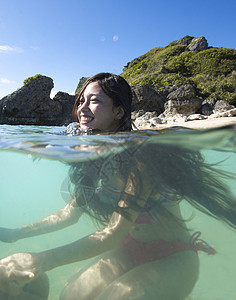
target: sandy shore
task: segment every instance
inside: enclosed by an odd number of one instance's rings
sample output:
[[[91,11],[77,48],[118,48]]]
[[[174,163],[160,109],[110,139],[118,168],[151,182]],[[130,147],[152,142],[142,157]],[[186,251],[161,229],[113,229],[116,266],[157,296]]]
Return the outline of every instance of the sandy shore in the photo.
[[[220,118],[212,118],[203,120],[199,120],[184,122],[177,122],[166,124],[161,124],[154,127],[144,128],[146,129],[159,130],[175,126],[179,126],[187,128],[196,129],[208,129],[226,126],[229,125],[236,125],[236,117],[222,117]]]

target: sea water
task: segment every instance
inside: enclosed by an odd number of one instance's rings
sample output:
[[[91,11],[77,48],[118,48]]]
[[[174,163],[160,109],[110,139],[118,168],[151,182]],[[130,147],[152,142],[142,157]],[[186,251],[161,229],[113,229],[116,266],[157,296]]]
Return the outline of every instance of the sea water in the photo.
[[[169,129],[165,131],[147,131],[110,135],[82,136],[68,136],[63,133],[66,128],[60,127],[14,126],[0,125],[0,227],[14,228],[40,220],[61,208],[69,201],[70,196],[67,190],[68,172],[68,166],[65,162],[81,161],[113,152],[118,152],[130,145],[141,143],[146,139],[154,143],[178,145],[201,151],[208,163],[220,163],[217,168],[235,173],[236,160],[235,147],[235,131],[231,128],[222,128],[214,130],[204,131],[189,130],[181,128]],[[194,230],[202,232],[202,237],[217,250],[217,255],[209,256],[205,253],[199,253],[200,261],[200,277],[188,299],[195,300],[236,300],[236,232],[220,222],[201,213],[183,201],[181,207],[184,217],[194,216],[187,226]],[[6,243],[0,242],[0,258],[19,252],[38,252],[57,247],[74,241],[95,231],[96,227],[88,216],[83,216],[77,224],[56,232],[21,240],[14,243]],[[84,261],[57,268],[48,272],[50,283],[50,300],[55,300],[59,298],[61,290],[74,271],[89,261]],[[227,182],[235,196],[236,194],[235,180],[231,179]]]

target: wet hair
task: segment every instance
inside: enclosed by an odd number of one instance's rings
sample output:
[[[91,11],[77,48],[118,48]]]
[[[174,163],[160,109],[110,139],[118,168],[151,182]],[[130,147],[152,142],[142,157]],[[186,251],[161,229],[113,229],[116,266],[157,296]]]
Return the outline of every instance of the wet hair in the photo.
[[[192,205],[202,212],[222,221],[236,229],[236,201],[221,177],[228,176],[214,166],[206,163],[203,158],[200,152],[174,146],[144,143],[141,147],[133,146],[118,154],[111,154],[109,158],[100,158],[96,160],[84,162],[82,165],[77,164],[71,165],[70,176],[71,180],[74,185],[74,190],[75,198],[81,188],[81,183],[95,187],[97,186],[98,179],[103,176],[102,171],[106,163],[106,159],[110,161],[115,161],[119,160],[124,162],[124,166],[120,165],[118,169],[126,183],[131,173],[134,181],[135,191],[134,197],[128,197],[126,200],[128,207],[140,212],[155,209],[162,215],[167,211],[163,205],[157,200],[148,200],[144,208],[137,204],[137,200],[143,184],[142,176],[148,176],[148,180],[151,184],[153,191],[161,191],[169,196],[171,201],[178,201],[185,199]],[[96,195],[94,200],[84,207],[84,211],[103,225],[107,223],[112,213],[115,211],[128,218],[126,207],[122,208],[109,203],[103,204]],[[76,198],[78,205],[80,205],[80,200]]]
[[[107,96],[111,98],[113,102],[113,106],[116,107],[121,106],[124,111],[124,115],[120,122],[120,125],[117,131],[130,131],[132,128],[131,114],[132,92],[130,87],[126,80],[120,76],[110,73],[99,73],[88,79],[83,86],[78,95],[75,101],[74,108],[73,106],[72,114],[74,121],[78,121],[77,114],[77,109],[82,96],[83,96],[85,90],[88,85],[93,82],[97,82]]]

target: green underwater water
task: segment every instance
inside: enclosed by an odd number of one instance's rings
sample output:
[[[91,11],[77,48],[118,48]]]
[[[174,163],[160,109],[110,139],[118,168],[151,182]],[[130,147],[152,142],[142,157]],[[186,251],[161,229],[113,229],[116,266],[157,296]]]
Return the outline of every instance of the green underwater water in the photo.
[[[82,141],[77,137],[69,137],[51,134],[51,128],[44,128],[40,127],[31,129],[30,127],[21,128],[17,127],[5,126],[0,132],[0,227],[14,228],[40,220],[65,205],[66,197],[63,184],[67,178],[68,166],[62,162],[64,156],[68,160],[75,159],[75,152],[63,149],[68,146],[73,149]],[[184,201],[181,205],[183,215],[187,218],[194,214],[193,218],[188,223],[188,227],[195,231],[202,231],[201,238],[205,240],[217,250],[217,255],[209,256],[204,252],[199,253],[200,261],[200,277],[188,300],[236,300],[236,232],[220,222],[209,217],[197,211]],[[236,159],[234,139],[236,133],[227,128],[224,135],[221,130],[210,133],[204,138],[204,133],[192,131],[186,132],[181,130],[175,133],[164,133],[161,143],[182,143],[200,149],[208,162],[215,163],[221,161],[219,168],[235,173]],[[0,259],[16,252],[38,252],[72,242],[96,230],[95,226],[88,217],[83,216],[78,223],[65,229],[45,235],[25,239],[9,244],[0,242]],[[58,299],[63,286],[76,269],[89,262],[84,261],[78,263],[60,267],[49,272],[50,286],[50,300]],[[236,182],[232,179],[227,182],[236,196]],[[112,144],[116,137],[100,137],[103,142]],[[83,143],[88,144],[96,143],[91,137],[84,137]],[[44,147],[53,141],[54,150]],[[86,160],[86,147],[77,151],[85,151],[83,155]],[[119,152],[119,148],[116,142],[114,149]],[[143,137],[136,138],[136,143]],[[155,133],[149,133],[155,137]],[[62,129],[58,128],[57,133]],[[184,138],[181,141],[181,134]],[[44,134],[47,130],[49,134]],[[80,153],[79,160],[82,157]]]

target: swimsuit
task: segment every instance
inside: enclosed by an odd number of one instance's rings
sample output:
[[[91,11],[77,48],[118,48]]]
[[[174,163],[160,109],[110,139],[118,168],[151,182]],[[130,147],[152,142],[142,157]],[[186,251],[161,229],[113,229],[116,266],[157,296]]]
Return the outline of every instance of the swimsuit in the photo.
[[[216,253],[215,249],[213,248],[203,240],[199,239],[199,236],[202,234],[199,232],[195,232],[191,237],[189,243],[184,242],[183,240],[166,241],[161,239],[159,240],[155,240],[148,242],[141,242],[136,240],[129,234],[124,238],[123,243],[128,252],[132,259],[135,266],[136,266],[167,257],[173,254],[189,250],[198,251],[202,251],[207,252],[210,256]],[[135,223],[138,224],[151,224],[151,219],[149,213],[141,213],[137,219]]]
[[[129,234],[127,234],[123,241],[123,245],[124,245],[128,253],[132,259],[135,266],[136,266],[167,257],[176,253],[185,251],[190,250],[197,252],[198,251],[202,251],[206,252],[210,255],[217,253],[214,248],[198,237],[202,234],[199,232],[195,232],[190,238],[189,244],[179,239],[171,241],[166,241],[162,239],[158,240],[154,240],[149,242],[141,242],[136,240]],[[96,192],[103,203],[107,203],[111,204],[115,207],[120,199],[122,194],[122,192],[109,187],[100,181],[99,185],[96,190]],[[152,224],[152,221],[158,219],[158,212],[154,209],[148,212],[139,213],[140,214],[134,224]],[[165,206],[171,201],[171,197],[169,197],[167,191],[160,196],[159,201],[161,205]]]

